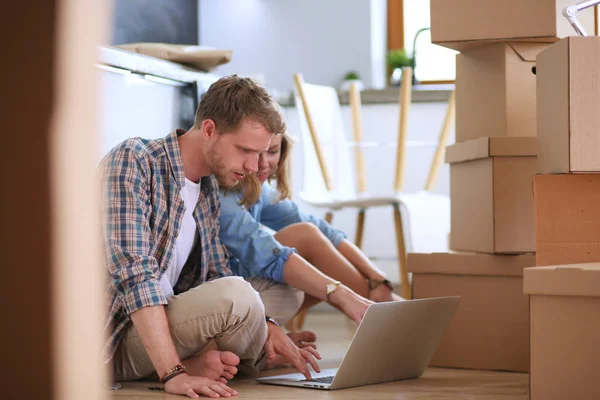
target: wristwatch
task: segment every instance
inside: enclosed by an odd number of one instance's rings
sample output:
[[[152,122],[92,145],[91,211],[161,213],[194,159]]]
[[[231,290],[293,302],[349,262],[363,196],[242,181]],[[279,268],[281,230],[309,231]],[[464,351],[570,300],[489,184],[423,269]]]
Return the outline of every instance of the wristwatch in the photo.
[[[268,316],[265,316],[266,321],[271,323],[277,326],[281,326],[279,322],[278,322],[274,319]]]
[[[334,281],[326,285],[326,292],[327,302],[330,302],[330,295],[334,293],[338,288],[341,283],[340,281]]]

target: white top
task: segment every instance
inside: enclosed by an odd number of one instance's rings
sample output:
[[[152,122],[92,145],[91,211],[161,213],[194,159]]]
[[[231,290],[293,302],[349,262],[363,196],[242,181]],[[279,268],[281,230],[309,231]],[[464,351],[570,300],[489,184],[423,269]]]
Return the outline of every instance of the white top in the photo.
[[[197,225],[193,216],[199,198],[201,183],[195,183],[186,178],[184,187],[180,193],[185,205],[185,210],[179,233],[177,237],[170,266],[161,277],[160,282],[160,286],[166,297],[174,295],[173,287],[175,286],[179,278],[181,272],[190,254],[193,247],[197,241],[199,236]]]

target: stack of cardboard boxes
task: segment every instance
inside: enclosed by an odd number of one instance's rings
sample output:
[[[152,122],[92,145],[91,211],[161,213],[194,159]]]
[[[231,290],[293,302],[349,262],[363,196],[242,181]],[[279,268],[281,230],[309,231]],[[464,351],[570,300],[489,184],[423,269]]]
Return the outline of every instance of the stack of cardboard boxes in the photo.
[[[530,381],[531,399],[600,399],[600,393],[600,290],[600,36],[583,37],[577,36],[561,40],[541,52],[537,59],[538,121],[538,172],[533,181],[537,254],[536,265],[545,267],[526,269],[524,291],[530,295],[531,345],[531,362]]]
[[[408,269],[413,275],[413,298],[461,295],[462,302],[452,323],[445,334],[431,362],[432,366],[529,372],[530,365],[529,296],[523,292],[523,269],[536,265],[536,230],[531,180],[537,172],[536,56],[559,39],[575,33],[560,13],[571,1],[549,0],[524,1],[520,0],[431,0],[431,35],[434,43],[460,51],[456,61],[456,143],[446,149],[446,162],[450,163],[451,218],[450,253],[436,254],[408,254]],[[580,22],[593,32],[593,14],[580,16]]]

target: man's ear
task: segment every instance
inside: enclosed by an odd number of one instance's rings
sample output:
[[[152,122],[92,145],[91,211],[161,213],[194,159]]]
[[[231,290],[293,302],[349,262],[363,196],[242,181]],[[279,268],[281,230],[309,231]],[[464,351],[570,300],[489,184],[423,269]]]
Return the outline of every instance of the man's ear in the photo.
[[[202,122],[201,130],[202,134],[202,135],[206,140],[210,139],[216,135],[217,133],[217,129],[216,125],[212,119],[207,119]]]

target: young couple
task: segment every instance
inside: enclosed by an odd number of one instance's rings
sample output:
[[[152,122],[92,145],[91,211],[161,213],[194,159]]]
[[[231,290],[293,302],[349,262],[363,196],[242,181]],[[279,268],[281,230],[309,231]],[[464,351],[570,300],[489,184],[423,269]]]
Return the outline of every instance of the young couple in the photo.
[[[299,311],[322,301],[328,301],[358,323],[372,302],[398,300],[385,277],[356,246],[322,220],[303,213],[287,198],[289,191],[286,169],[291,143],[278,107],[266,91],[249,79],[230,76],[216,81],[204,95],[198,107],[193,127],[187,131],[177,130],[160,140],[130,139],[116,146],[102,161],[103,223],[109,283],[104,358],[112,367],[114,380],[121,381],[153,377],[164,383],[166,392],[197,398],[199,394],[211,397],[228,397],[238,394],[226,384],[239,370],[253,375],[262,369],[291,363],[310,380],[309,364],[319,372],[314,333],[304,332],[286,335],[281,326]]]

